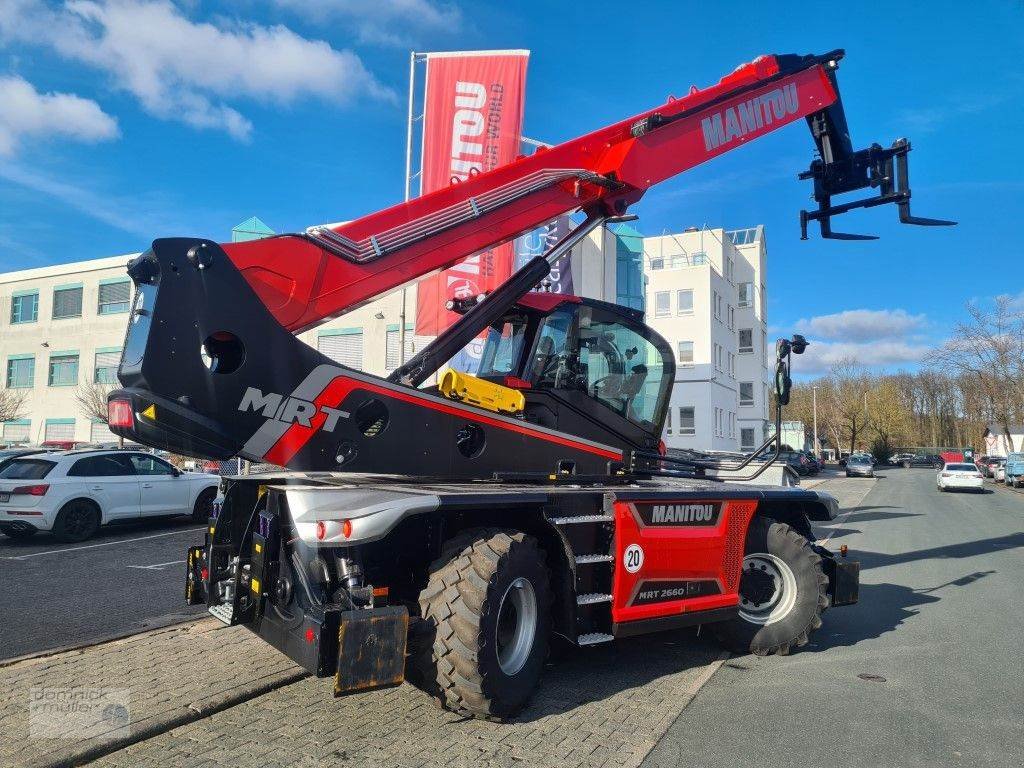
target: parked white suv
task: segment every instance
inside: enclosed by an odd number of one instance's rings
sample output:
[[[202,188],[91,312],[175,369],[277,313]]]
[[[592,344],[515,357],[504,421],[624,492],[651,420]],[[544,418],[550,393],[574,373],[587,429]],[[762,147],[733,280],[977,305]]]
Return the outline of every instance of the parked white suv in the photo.
[[[131,451],[73,450],[27,456],[10,461],[0,471],[0,531],[13,539],[29,536],[41,530],[50,531],[61,541],[78,542],[93,536],[100,525],[113,521],[165,515],[191,515],[198,521],[205,521],[209,516],[219,483],[219,476],[199,473],[183,473],[164,460],[147,453]]]

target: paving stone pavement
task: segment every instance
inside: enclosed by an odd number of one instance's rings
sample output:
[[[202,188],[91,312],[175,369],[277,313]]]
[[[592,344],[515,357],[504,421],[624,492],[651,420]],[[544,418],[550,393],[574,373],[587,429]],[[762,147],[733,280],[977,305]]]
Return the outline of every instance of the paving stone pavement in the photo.
[[[227,628],[212,618],[135,635],[125,639],[0,666],[0,766],[65,765],[76,763],[99,750],[202,716],[203,712],[301,677],[302,670],[242,627]],[[126,689],[129,726],[113,717],[87,733],[56,738],[34,738],[30,729],[29,701],[34,689],[81,688]]]
[[[568,660],[549,666],[534,702],[513,722],[501,724],[468,719],[441,710],[429,698],[407,684],[396,688],[333,699],[328,681],[308,678],[100,759],[98,765],[122,768],[145,766],[313,766],[327,763],[357,766],[449,766],[453,768],[529,766],[637,766],[725,656],[716,645],[688,630],[627,640],[571,653]]]

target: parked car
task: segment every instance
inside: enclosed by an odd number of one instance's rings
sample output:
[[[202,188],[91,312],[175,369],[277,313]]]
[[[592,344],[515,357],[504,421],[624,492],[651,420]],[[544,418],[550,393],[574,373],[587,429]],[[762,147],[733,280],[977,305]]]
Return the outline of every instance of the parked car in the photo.
[[[914,459],[914,454],[908,453],[898,453],[890,457],[889,463],[895,466],[899,466],[906,460]]]
[[[937,487],[940,492],[951,490],[967,490],[984,491],[984,476],[973,463],[946,463],[937,475]]]
[[[145,452],[78,450],[17,457],[0,470],[0,532],[12,538],[27,537],[39,531],[51,531],[60,541],[75,542],[91,538],[102,524],[151,516],[190,515],[199,522],[209,517],[219,484],[218,476],[194,473],[182,473],[167,462]]]
[[[1007,455],[1003,461],[1005,472],[1005,483],[1010,486],[1016,487],[1024,483],[1024,453],[1018,452],[1012,452]]]
[[[808,451],[802,451],[801,454],[806,458],[809,471],[809,474],[813,476],[819,473],[822,467],[822,463],[814,455],[814,454]]]
[[[1005,457],[996,457],[992,456],[987,458],[986,460],[979,469],[984,477],[994,478],[996,469],[1005,465],[1006,459]]]
[[[930,454],[916,454],[903,460],[902,465],[905,468],[918,467],[930,467],[936,469],[941,469],[945,463],[938,455]]]
[[[36,448],[23,447],[17,448],[0,449],[0,470],[13,460],[22,456],[26,456],[45,452],[44,448]]]
[[[800,451],[780,451],[776,461],[779,463],[787,463],[799,476],[806,476],[811,473],[807,458]],[[757,459],[763,461],[768,459],[773,455],[774,450],[768,450],[761,454]]]
[[[1005,483],[1005,464],[998,464],[993,470],[993,479],[998,483]]]
[[[847,460],[846,469],[846,476],[851,477],[855,476],[870,477],[874,477],[874,468],[873,461],[868,457],[861,455],[853,455]]]

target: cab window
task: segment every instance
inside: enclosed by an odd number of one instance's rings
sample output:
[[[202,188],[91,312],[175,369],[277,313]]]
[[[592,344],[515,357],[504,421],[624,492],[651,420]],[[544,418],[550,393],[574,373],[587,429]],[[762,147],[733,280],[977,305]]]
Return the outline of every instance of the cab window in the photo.
[[[505,318],[489,328],[483,349],[478,376],[483,377],[501,377],[516,373],[518,366],[523,351],[527,324],[526,316],[513,316]]]

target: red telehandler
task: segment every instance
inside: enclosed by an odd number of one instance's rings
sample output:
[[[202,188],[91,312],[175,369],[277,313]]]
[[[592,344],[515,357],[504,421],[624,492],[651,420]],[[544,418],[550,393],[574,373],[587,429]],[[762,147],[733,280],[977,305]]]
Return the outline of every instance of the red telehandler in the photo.
[[[452,710],[490,719],[512,715],[531,697],[552,640],[582,647],[656,630],[708,624],[729,648],[740,652],[785,653],[806,643],[827,608],[856,602],[860,567],[816,544],[810,521],[834,520],[838,507],[832,496],[792,487],[765,487],[715,479],[719,469],[745,481],[761,474],[774,437],[743,461],[729,465],[698,454],[670,458],[658,450],[675,370],[672,351],[635,310],[584,298],[533,292],[559,258],[596,227],[619,219],[653,185],[791,122],[806,120],[819,155],[801,177],[813,180],[817,210],[800,212],[801,227],[816,221],[824,238],[863,238],[831,231],[832,215],[893,202],[904,224],[950,224],[911,216],[906,140],[854,152],[838,92],[836,69],[842,50],[819,56],[762,56],[708,87],[616,124],[355,221],[246,243],[219,244],[200,239],[162,239],[128,265],[137,290],[118,376],[123,388],[109,395],[109,425],[126,439],[209,460],[239,456],[286,470],[224,479],[203,546],[188,550],[186,598],[229,624],[243,624],[317,676],[333,676],[335,694],[401,683],[406,677]],[[582,224],[488,295],[457,303],[460,319],[386,379],[332,362],[292,335],[572,211],[582,213]],[[421,385],[479,334],[487,334],[479,372],[447,372],[437,387]],[[790,356],[807,345],[796,336],[777,342],[776,411],[788,402]],[[873,197],[833,205],[832,196],[877,187]]]

